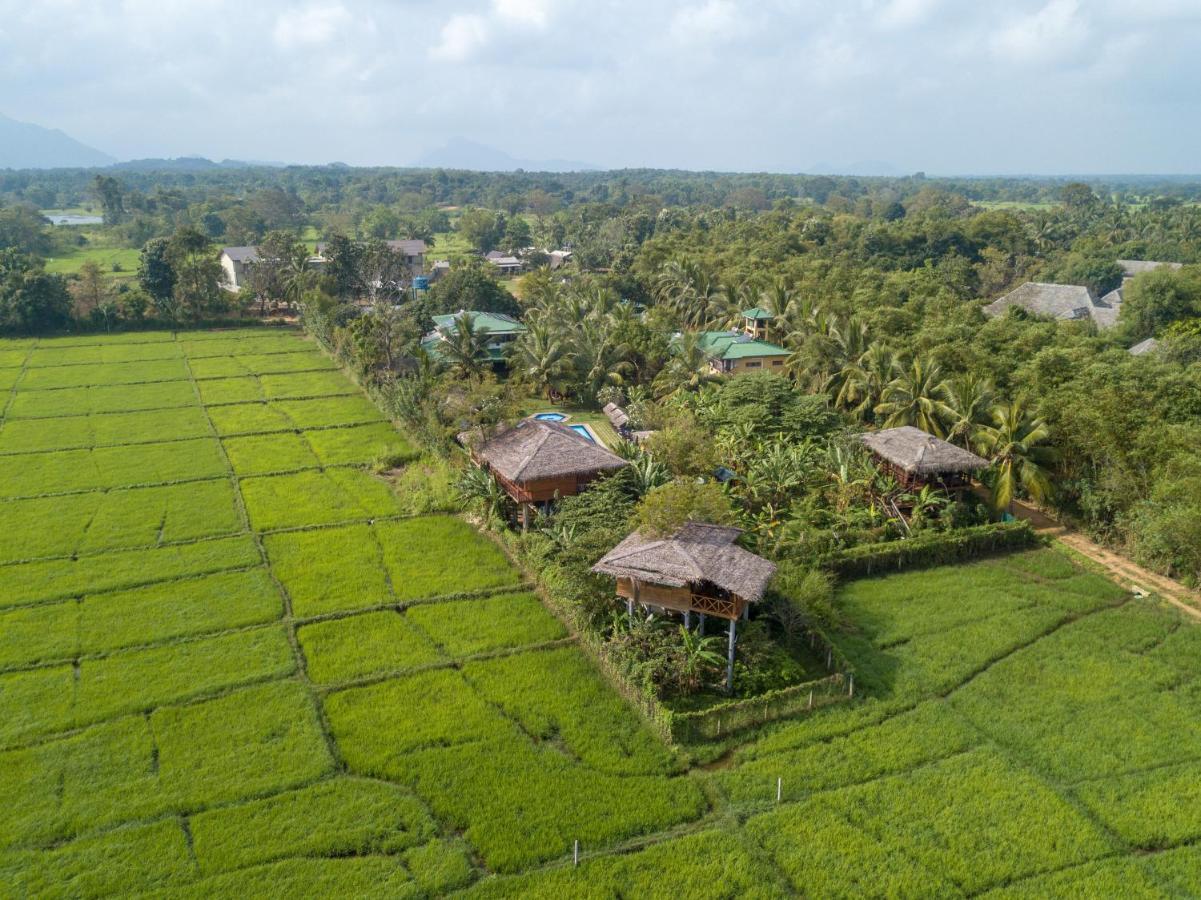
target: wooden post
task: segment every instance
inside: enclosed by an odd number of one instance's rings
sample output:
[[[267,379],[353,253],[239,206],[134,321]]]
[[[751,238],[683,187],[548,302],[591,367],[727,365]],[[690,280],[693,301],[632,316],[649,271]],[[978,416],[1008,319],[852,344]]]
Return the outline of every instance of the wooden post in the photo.
[[[684,614],[684,626],[686,630],[691,630],[691,610],[686,610]]]
[[[698,633],[703,636],[705,631],[706,614],[702,611],[699,615]]]
[[[573,865],[578,868],[579,860],[579,841],[577,838],[574,842],[573,855]]]
[[[742,619],[745,621],[749,621],[749,602],[744,605],[742,612]]]
[[[726,690],[727,694],[732,694],[735,649],[736,637],[736,619],[730,619],[728,634],[728,650],[727,669]]]
[[[521,520],[522,532],[525,533],[528,531],[530,504],[525,502],[521,503]]]
[[[633,619],[634,615],[634,600],[631,598],[627,600],[627,613],[629,618]]]
[[[848,678],[849,687],[848,692],[848,697],[853,697],[853,690],[854,686],[853,679],[853,673]]]
[[[782,777],[778,777],[777,782],[777,794],[776,799],[777,803],[781,802],[782,796]]]

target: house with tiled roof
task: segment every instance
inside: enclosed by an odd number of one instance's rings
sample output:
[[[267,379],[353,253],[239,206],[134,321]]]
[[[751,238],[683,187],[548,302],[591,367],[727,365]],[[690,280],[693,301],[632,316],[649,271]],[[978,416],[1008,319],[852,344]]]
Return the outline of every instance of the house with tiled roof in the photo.
[[[423,338],[421,345],[431,356],[439,357],[439,345],[454,338],[458,332],[458,322],[463,315],[469,316],[474,331],[478,334],[486,335],[486,346],[492,363],[503,363],[508,345],[528,329],[517,319],[504,313],[459,310],[458,313],[432,316],[435,328]]]
[[[743,331],[703,331],[699,336],[700,347],[709,359],[710,370],[715,374],[735,375],[767,370],[782,372],[789,354],[788,350],[770,342],[758,339]]]

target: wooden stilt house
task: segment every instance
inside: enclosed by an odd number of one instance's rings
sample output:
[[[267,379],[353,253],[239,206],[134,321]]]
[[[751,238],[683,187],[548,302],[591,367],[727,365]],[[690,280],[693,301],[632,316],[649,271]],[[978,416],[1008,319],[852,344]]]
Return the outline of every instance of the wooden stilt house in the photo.
[[[690,627],[693,613],[699,615],[699,627],[703,630],[706,615],[728,620],[727,691],[732,691],[734,652],[738,619],[747,617],[750,604],[758,602],[776,570],[775,564],[737,546],[735,542],[742,531],[738,528],[689,522],[669,537],[653,538],[634,531],[592,567],[592,572],[616,577],[618,595],[626,599],[628,612],[633,615],[635,605],[682,614],[686,627]]]
[[[966,450],[912,426],[903,426],[860,434],[860,439],[885,470],[907,491],[916,492],[928,484],[952,492],[970,488],[973,473],[988,466],[988,461]]]
[[[527,526],[531,503],[542,503],[578,493],[594,480],[629,465],[627,461],[574,430],[554,422],[526,419],[473,446],[470,433],[460,434],[460,440],[467,446],[475,463],[488,470],[506,492],[520,506],[523,529]]]

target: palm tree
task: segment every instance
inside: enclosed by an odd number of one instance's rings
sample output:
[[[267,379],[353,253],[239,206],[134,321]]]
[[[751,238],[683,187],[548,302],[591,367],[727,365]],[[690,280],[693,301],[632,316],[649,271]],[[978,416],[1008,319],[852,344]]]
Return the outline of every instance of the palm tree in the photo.
[[[676,342],[671,358],[655,378],[653,385],[656,398],[661,399],[683,393],[695,392],[705,385],[715,381],[719,378],[710,369],[708,356],[702,347],[700,334],[684,331]]]
[[[486,331],[476,331],[472,314],[465,311],[454,318],[454,330],[449,339],[440,343],[438,347],[439,354],[446,360],[452,371],[465,376],[473,376],[481,373],[489,361],[487,342],[488,336]]]
[[[722,656],[712,648],[719,643],[720,639],[712,636],[703,636],[680,625],[680,632],[682,640],[683,663],[680,675],[682,686],[688,693],[700,689],[705,671],[717,669],[723,661]]]
[[[847,410],[859,420],[865,422],[870,421],[876,406],[882,402],[884,393],[895,372],[895,358],[890,348],[877,340],[856,360],[843,369],[837,381],[841,381],[841,385],[835,397],[835,406]]]
[[[994,388],[990,379],[973,373],[948,380],[946,388],[947,405],[953,416],[948,421],[946,439],[969,450],[978,427],[990,421],[990,413],[994,400]]]
[[[991,423],[979,426],[974,443],[979,453],[993,460],[992,499],[994,510],[1001,511],[1008,509],[1019,490],[1040,504],[1050,499],[1055,491],[1047,468],[1055,459],[1055,452],[1049,445],[1050,433],[1046,422],[1033,414],[1023,398],[1009,402],[996,403],[990,410]]]
[[[565,342],[546,324],[532,323],[516,343],[514,349],[513,369],[519,372],[549,398],[563,374],[568,362]]]
[[[885,427],[914,426],[939,437],[944,435],[943,422],[954,417],[946,402],[947,390],[938,364],[916,357],[906,365],[898,360],[895,367],[895,376],[884,388],[881,401],[874,409],[875,413],[883,416]]]

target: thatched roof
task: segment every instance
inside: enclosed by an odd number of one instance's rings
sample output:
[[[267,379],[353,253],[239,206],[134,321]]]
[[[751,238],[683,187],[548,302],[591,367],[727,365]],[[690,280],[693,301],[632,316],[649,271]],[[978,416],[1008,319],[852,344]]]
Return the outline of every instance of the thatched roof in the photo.
[[[860,440],[875,454],[909,473],[919,475],[933,475],[974,471],[989,466],[988,462],[975,454],[912,426],[903,426],[860,435]]]
[[[1117,264],[1123,269],[1123,279],[1130,279],[1141,273],[1155,270],[1161,268],[1167,268],[1171,270],[1178,270],[1183,267],[1181,263],[1143,260],[1130,260],[1118,259]]]
[[[630,578],[649,583],[675,587],[709,582],[749,601],[759,601],[776,570],[774,564],[737,546],[734,542],[742,532],[738,528],[689,522],[669,537],[660,539],[647,537],[636,531],[628,536],[591,568],[594,573]]]
[[[1137,343],[1129,348],[1128,353],[1137,356],[1142,355],[1156,351],[1159,346],[1159,342],[1156,338],[1151,337]]]
[[[1030,313],[1060,319],[1077,319],[1088,318],[1095,303],[1093,293],[1085,286],[1030,282],[1026,283],[984,307],[984,313],[988,316],[1000,315],[1011,306],[1018,306]]]
[[[603,408],[604,413],[616,430],[625,427],[629,421],[629,417],[625,410],[613,403],[607,403]]]
[[[501,476],[515,483],[522,484],[534,481],[616,470],[629,465],[627,461],[569,428],[556,423],[531,419],[526,419],[494,435],[475,448],[475,455]]]

